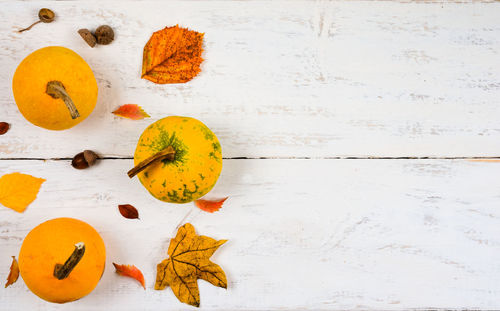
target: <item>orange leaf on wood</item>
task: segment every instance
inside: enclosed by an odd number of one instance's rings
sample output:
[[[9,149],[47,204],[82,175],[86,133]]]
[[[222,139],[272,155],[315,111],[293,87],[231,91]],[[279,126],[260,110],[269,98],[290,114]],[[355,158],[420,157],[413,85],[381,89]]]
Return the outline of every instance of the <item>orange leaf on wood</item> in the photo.
[[[200,65],[203,60],[201,56],[203,39],[204,34],[184,28],[177,26],[167,27],[161,30],[154,32],[144,48],[143,53],[142,78],[146,79],[158,84],[177,83],[184,83],[192,79],[201,71]]]
[[[16,282],[19,276],[19,268],[18,263],[15,257],[16,256],[12,256],[12,263],[10,269],[9,276],[8,274],[6,285],[5,283],[5,288]]]
[[[135,104],[126,104],[121,106],[116,110],[112,112],[112,113],[121,117],[137,120],[143,119],[149,117],[150,117],[141,107]]]
[[[122,276],[125,276],[133,278],[139,282],[140,282],[144,289],[146,289],[145,286],[145,282],[144,277],[142,273],[138,268],[133,265],[121,265],[114,263],[113,264],[116,270],[116,273]]]
[[[207,212],[212,213],[219,210],[222,206],[224,202],[229,198],[227,196],[226,198],[219,200],[207,200],[199,199],[195,201],[196,206],[202,210]]]

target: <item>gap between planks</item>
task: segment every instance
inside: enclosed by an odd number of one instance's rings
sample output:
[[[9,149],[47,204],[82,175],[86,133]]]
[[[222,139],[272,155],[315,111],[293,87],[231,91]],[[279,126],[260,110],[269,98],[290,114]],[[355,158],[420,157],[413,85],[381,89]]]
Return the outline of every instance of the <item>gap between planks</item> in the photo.
[[[500,156],[486,157],[477,156],[467,157],[444,157],[428,156],[416,157],[406,156],[396,157],[374,156],[334,156],[330,157],[224,157],[223,160],[469,160],[473,161],[500,162]],[[0,161],[69,161],[74,158],[66,158],[0,158]],[[99,160],[133,160],[133,157],[100,157]]]

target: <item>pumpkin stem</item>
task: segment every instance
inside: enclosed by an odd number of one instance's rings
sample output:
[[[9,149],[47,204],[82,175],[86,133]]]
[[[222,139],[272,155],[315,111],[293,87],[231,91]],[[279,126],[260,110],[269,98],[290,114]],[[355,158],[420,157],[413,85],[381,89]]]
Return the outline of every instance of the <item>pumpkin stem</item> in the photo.
[[[75,248],[73,252],[64,264],[57,264],[55,265],[53,274],[57,279],[62,280],[68,277],[69,275],[79,262],[83,256],[85,252],[85,246],[84,242],[80,242],[75,244]]]
[[[60,98],[63,99],[63,100],[69,111],[72,119],[76,119],[76,118],[80,117],[80,115],[73,101],[67,92],[64,86],[61,82],[57,81],[51,81],[47,83],[46,92],[47,94],[56,99]]]
[[[127,172],[129,178],[132,178],[140,172],[147,168],[150,165],[155,162],[160,160],[167,159],[172,161],[175,157],[175,151],[173,147],[172,146],[168,146],[168,147],[142,161],[133,168]]]

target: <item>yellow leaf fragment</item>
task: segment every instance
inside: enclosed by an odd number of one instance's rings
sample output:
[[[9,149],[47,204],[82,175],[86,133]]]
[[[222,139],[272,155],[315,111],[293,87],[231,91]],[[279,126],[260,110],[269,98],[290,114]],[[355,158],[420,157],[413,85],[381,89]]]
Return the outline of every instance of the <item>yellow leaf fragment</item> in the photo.
[[[27,206],[33,202],[36,198],[42,183],[46,181],[45,179],[33,177],[33,176],[16,172],[16,173],[7,174],[0,177],[0,203],[5,206],[14,210],[20,213],[24,212]]]
[[[198,307],[200,303],[199,288],[198,290],[197,279],[202,279],[218,287],[227,288],[227,281],[226,276],[221,267],[209,260],[213,253],[223,244],[228,240],[222,240],[218,241],[209,237],[196,235],[194,227],[188,223],[180,227],[175,238],[171,240],[168,251],[169,258],[162,261],[157,267],[157,276],[155,286],[155,290],[161,290],[169,285],[179,301]]]

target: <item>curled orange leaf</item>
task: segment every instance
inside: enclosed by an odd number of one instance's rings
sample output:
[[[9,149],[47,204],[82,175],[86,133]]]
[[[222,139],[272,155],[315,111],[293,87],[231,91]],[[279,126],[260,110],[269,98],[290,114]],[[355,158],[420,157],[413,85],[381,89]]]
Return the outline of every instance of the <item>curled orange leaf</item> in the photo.
[[[133,265],[121,265],[114,263],[113,264],[116,270],[116,273],[122,276],[125,276],[130,277],[140,282],[144,289],[146,289],[144,277],[142,273],[138,268]]]
[[[4,174],[0,179],[0,203],[5,206],[14,210],[20,213],[24,212],[28,205],[32,203],[36,198],[42,183],[46,181],[44,178],[37,178],[30,175],[18,173]]]
[[[192,79],[201,71],[200,65],[203,60],[201,56],[203,39],[204,34],[177,26],[167,27],[161,30],[154,32],[144,48],[143,53],[143,61],[141,78],[146,79],[158,84],[177,83],[184,83]]]
[[[224,202],[229,198],[227,196],[226,198],[219,200],[206,200],[200,199],[195,201],[196,206],[202,210],[207,212],[212,213],[219,210],[222,206]]]
[[[19,276],[19,268],[18,263],[15,257],[16,256],[12,256],[12,263],[10,267],[10,271],[8,277],[7,276],[7,281],[5,285],[5,288],[16,282]]]
[[[138,120],[150,117],[141,107],[135,104],[126,104],[121,106],[116,110],[112,112],[114,114],[121,117],[128,118],[134,120]]]

